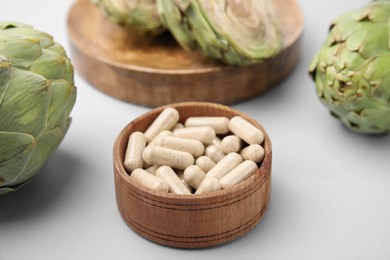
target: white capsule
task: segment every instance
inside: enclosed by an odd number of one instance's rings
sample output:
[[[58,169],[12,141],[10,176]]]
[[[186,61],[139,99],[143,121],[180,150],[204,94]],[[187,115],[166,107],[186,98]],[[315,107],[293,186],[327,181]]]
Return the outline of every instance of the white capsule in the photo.
[[[165,180],[168,183],[169,187],[169,191],[176,194],[191,194],[190,189],[189,191],[180,179],[176,174],[171,167],[167,166],[162,166],[157,169],[156,176],[161,178]]]
[[[162,136],[158,135],[153,141],[155,145],[159,146],[176,150],[183,151],[191,153],[194,157],[197,157],[202,155],[204,151],[204,146],[199,140],[183,138],[171,136]]]
[[[214,129],[210,127],[190,127],[188,128],[176,129],[173,133],[174,136],[184,138],[199,140],[200,141],[204,144],[210,144],[216,136]]]
[[[241,150],[240,154],[244,160],[251,160],[255,162],[255,163],[259,163],[263,160],[265,153],[264,149],[262,146],[255,144],[251,145],[250,145]]]
[[[195,165],[190,165],[192,166],[187,167],[185,171],[184,172],[184,180],[191,186],[196,189],[198,189],[198,188],[206,176],[206,174],[199,166]]]
[[[132,178],[142,186],[157,191],[169,192],[169,186],[167,182],[163,179],[152,174],[142,169],[138,168],[131,173],[130,177]]]
[[[155,143],[156,138],[160,137],[161,136],[171,136],[174,134],[169,130],[164,130],[160,132],[160,134],[159,132],[157,136],[150,141],[148,145],[154,145]]]
[[[184,125],[183,124],[179,122],[180,123],[178,123],[170,130],[173,131],[175,131],[173,130],[184,128]]]
[[[184,178],[184,171],[182,170],[175,170],[175,171],[177,175],[189,191],[192,193],[193,189]]]
[[[148,167],[145,169],[145,170],[150,173],[154,175],[155,175],[157,170],[159,166],[155,165],[153,165]]]
[[[144,149],[143,154],[143,158],[145,162],[151,165],[164,165],[183,170],[194,163],[194,158],[190,153],[161,147],[155,146],[149,146]]]
[[[223,138],[221,144],[222,151],[227,154],[233,152],[237,152],[241,150],[242,146],[242,141],[238,136],[234,135],[230,135]]]
[[[209,145],[205,150],[205,155],[211,159],[216,163],[217,163],[225,157],[227,155],[222,151],[221,147],[214,145]]]
[[[246,160],[240,164],[222,178],[220,179],[220,183],[223,189],[225,189],[232,186],[242,182],[247,179],[255,173],[258,169],[257,164],[254,162],[250,160]]]
[[[221,186],[218,179],[216,178],[205,178],[199,187],[196,191],[195,194],[202,194],[216,191],[221,190]]]
[[[139,132],[134,132],[130,135],[129,139],[125,156],[124,162],[124,166],[127,171],[130,172],[138,168],[142,168],[143,166],[143,161],[142,154],[146,144],[146,139],[143,133]]]
[[[154,137],[158,135],[158,133],[164,130],[169,130],[178,122],[179,118],[179,114],[177,110],[173,108],[165,108],[160,114],[153,122],[145,132],[145,135],[148,142],[152,142],[151,141]]]
[[[246,143],[251,144],[260,144],[262,143],[264,139],[264,135],[261,130],[256,127],[252,124],[243,118],[239,116],[235,116],[230,120],[229,124],[229,128],[231,132],[232,132],[246,142]]]
[[[195,164],[198,166],[206,173],[216,165],[216,164],[213,160],[206,156],[201,156],[196,159]]]
[[[229,153],[229,154],[225,156],[222,160],[217,163],[215,167],[210,170],[206,175],[206,178],[215,178],[220,179],[242,162],[242,158],[239,154],[235,153]]]
[[[155,137],[160,136],[173,136],[173,132],[169,130],[164,130],[162,131]]]
[[[208,126],[214,129],[216,134],[226,134],[229,130],[229,119],[225,117],[189,117],[185,122],[185,127],[191,127]]]
[[[215,145],[221,147],[221,143],[222,143],[221,139],[219,137],[215,137],[212,142],[211,145]]]

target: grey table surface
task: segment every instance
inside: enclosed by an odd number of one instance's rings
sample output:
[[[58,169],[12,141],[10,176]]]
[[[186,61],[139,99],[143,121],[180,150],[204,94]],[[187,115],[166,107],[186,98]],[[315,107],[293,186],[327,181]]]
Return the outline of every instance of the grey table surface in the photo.
[[[306,25],[301,45],[301,60],[293,74],[276,88],[263,95],[231,106],[246,113],[263,124],[271,136],[274,154],[271,199],[269,207],[263,219],[250,233],[239,239],[219,247],[197,250],[183,250],[161,246],[144,239],[135,233],[124,223],[117,209],[114,193],[112,165],[112,146],[117,135],[126,124],[150,109],[116,100],[98,91],[81,78],[77,71],[75,77],[79,97],[72,113],[73,123],[66,137],[58,150],[38,176],[27,186],[17,192],[0,197],[0,259],[199,259],[390,259],[390,136],[365,136],[353,133],[332,117],[317,98],[313,83],[307,74],[308,66],[313,55],[324,41],[330,21],[342,12],[364,5],[367,0],[332,0],[324,1],[298,0],[304,12]],[[21,21],[32,24],[36,28],[48,32],[70,52],[66,29],[66,15],[74,1],[67,0],[57,1],[45,0],[0,0],[1,20]]]

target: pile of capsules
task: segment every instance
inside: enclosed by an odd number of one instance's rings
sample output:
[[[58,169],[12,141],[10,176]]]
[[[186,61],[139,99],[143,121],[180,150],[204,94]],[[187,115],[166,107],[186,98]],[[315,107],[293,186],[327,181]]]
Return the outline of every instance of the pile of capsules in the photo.
[[[258,170],[258,164],[264,159],[264,150],[261,145],[264,139],[264,134],[252,124],[240,116],[236,116],[230,119],[223,117],[189,117],[183,124],[179,122],[179,113],[176,109],[168,107],[164,109],[145,132],[134,132],[130,135],[124,161],[124,167],[133,179],[141,185],[154,190],[179,194],[201,194],[226,189],[247,179]]]

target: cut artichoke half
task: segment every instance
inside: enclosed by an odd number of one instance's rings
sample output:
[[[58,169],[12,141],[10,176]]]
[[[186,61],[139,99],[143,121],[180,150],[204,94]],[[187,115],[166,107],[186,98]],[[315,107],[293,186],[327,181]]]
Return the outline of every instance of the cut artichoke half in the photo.
[[[125,27],[136,34],[145,36],[152,35],[157,35],[165,30],[161,22],[155,0],[92,0],[93,3],[99,7],[104,14],[106,16],[112,21],[116,23]]]
[[[195,39],[192,34],[191,28],[185,13],[190,4],[190,0],[174,0],[170,1],[162,0],[156,0],[161,20],[165,27],[169,29],[172,34],[181,47],[188,51],[196,49],[196,43]]]
[[[237,65],[243,65],[256,63],[260,62],[277,54],[282,50],[284,42],[284,36],[273,8],[272,2],[268,0],[221,0],[217,1],[195,0],[177,0],[171,1],[157,0],[160,15],[164,24],[171,32],[182,47],[188,50],[200,49],[205,56],[220,60],[228,64]]]

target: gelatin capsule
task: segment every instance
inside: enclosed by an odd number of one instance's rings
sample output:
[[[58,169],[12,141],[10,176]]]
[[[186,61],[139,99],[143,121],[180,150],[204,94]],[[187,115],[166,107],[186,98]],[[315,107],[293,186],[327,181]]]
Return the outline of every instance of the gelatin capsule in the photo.
[[[242,158],[239,154],[235,153],[229,153],[229,154],[225,156],[222,160],[217,163],[215,167],[210,170],[206,175],[206,178],[211,178],[211,177],[215,178],[220,179],[242,162]]]
[[[154,175],[155,175],[157,170],[159,166],[155,165],[153,165],[148,167],[145,169],[145,170],[150,173]]]
[[[205,178],[196,191],[195,194],[202,194],[216,191],[221,190],[222,187],[221,186],[218,179],[216,178]]]
[[[219,137],[215,137],[212,142],[211,145],[215,145],[221,147],[221,143],[222,143],[221,139]]]
[[[129,172],[131,172],[136,169],[138,168],[142,168],[143,166],[143,159],[142,154],[146,144],[146,139],[143,133],[139,132],[134,132],[130,135],[129,139],[126,152],[125,154],[124,165],[125,169]]]
[[[213,160],[206,156],[201,156],[196,159],[195,164],[198,166],[206,173],[216,165],[216,164]]]
[[[195,165],[190,165],[192,166],[187,167],[185,171],[184,172],[184,180],[191,186],[196,189],[198,189],[199,186],[202,182],[206,176],[206,174],[199,166]]]
[[[199,140],[202,143],[207,145],[211,143],[216,136],[214,129],[210,127],[190,127],[188,128],[176,129],[173,133],[174,136],[184,138]]]
[[[221,146],[222,151],[227,154],[233,152],[238,152],[241,150],[242,146],[242,141],[238,136],[234,135],[230,135],[228,136],[227,136],[222,139]]]
[[[171,136],[174,134],[170,131],[168,130],[164,130],[160,132],[160,134],[159,132],[157,136],[150,141],[148,145],[151,146],[149,145],[154,145],[155,143],[156,138],[157,138],[161,136]]]
[[[258,169],[257,164],[254,162],[250,160],[246,160],[240,164],[222,178],[220,179],[220,183],[223,189],[225,189],[232,186],[240,183],[244,181],[254,174]]]
[[[140,184],[140,185],[153,190],[158,191],[168,192],[169,190],[169,186],[167,182],[163,179],[152,174],[142,169],[138,168],[139,169],[136,169],[131,173],[130,178],[133,178],[136,182]]]
[[[185,127],[184,126],[182,123],[179,122],[170,130],[173,131],[177,129],[181,129]]]
[[[216,163],[217,163],[225,157],[226,155],[222,150],[222,148],[216,145],[211,145],[207,147],[206,146],[205,155],[211,159]]]
[[[255,162],[255,163],[259,163],[263,160],[265,153],[264,149],[262,146],[255,144],[251,145],[250,145],[241,150],[240,154],[244,160],[251,160]]]
[[[153,141],[155,145],[159,146],[176,150],[183,151],[191,153],[194,157],[198,157],[202,155],[204,152],[204,146],[199,140],[183,138],[171,136],[162,136],[158,135]]]
[[[143,154],[143,158],[145,162],[151,165],[164,165],[169,166],[173,168],[185,170],[189,166],[194,164],[194,158],[190,153],[156,146],[149,146],[144,149]]]
[[[264,135],[261,130],[256,127],[252,124],[243,118],[239,116],[235,116],[230,120],[229,124],[229,128],[231,132],[232,132],[247,143],[250,144],[260,144],[262,143],[264,139]]]
[[[216,134],[225,134],[230,131],[229,130],[229,119],[225,117],[189,117],[185,122],[185,127],[191,127],[208,126],[214,129]]]
[[[189,191],[192,193],[193,189],[193,187],[189,185],[187,181],[184,178],[184,171],[182,170],[175,170],[175,171],[177,175]]]
[[[168,183],[169,187],[169,191],[176,194],[191,194],[191,193],[176,174],[171,167],[167,166],[162,166],[157,169],[156,176],[161,178],[165,180]]]
[[[179,114],[177,110],[173,108],[168,107],[163,110],[160,114],[153,122],[145,132],[145,135],[148,142],[151,142],[152,139],[158,135],[161,131],[165,130],[169,130],[178,122],[179,118]]]

